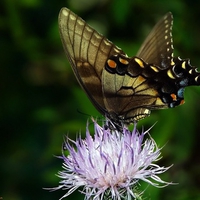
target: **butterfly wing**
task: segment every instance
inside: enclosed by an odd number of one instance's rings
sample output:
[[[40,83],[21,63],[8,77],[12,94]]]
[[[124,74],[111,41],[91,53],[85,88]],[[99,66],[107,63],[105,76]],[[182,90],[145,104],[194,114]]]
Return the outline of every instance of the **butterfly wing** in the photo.
[[[103,36],[95,31],[79,17],[68,9],[64,8],[60,10],[59,19],[59,25],[60,33],[65,52],[69,60],[75,75],[78,81],[87,94],[90,99],[99,111],[113,121],[116,126],[121,127],[124,123],[129,124],[139,120],[149,115],[152,109],[171,108],[183,104],[184,100],[184,88],[190,85],[200,85],[200,74],[195,67],[192,67],[188,59],[173,58],[172,29],[172,23],[173,19],[171,13],[167,13],[155,26],[146,39],[135,57],[130,58],[126,56],[124,52]]]
[[[137,54],[137,57],[141,58],[147,63],[156,65],[160,67],[161,68],[166,68],[171,65],[172,62],[173,64],[173,46],[172,33],[173,17],[171,12],[169,12],[156,24],[143,43],[140,48]]]
[[[153,88],[147,84],[147,79],[142,77],[142,70],[140,70],[134,58],[130,58],[120,55],[109,58],[115,63],[114,67],[108,62],[106,67],[103,73],[102,79],[103,83],[103,93],[107,98],[104,99],[105,105],[108,111],[109,115],[108,117],[118,125],[123,124],[129,124],[137,121],[150,115],[150,107],[156,102],[157,98],[157,91]]]
[[[102,81],[101,79],[102,75],[102,71],[108,58],[112,55],[119,54],[124,54],[124,52],[107,39],[92,28],[82,19],[70,10],[66,8],[62,8],[59,14],[59,26],[60,34],[63,46],[66,54],[69,60],[75,75],[79,83],[86,92],[88,96],[93,103],[99,111],[103,114],[105,114],[106,110],[104,103],[104,96],[102,92]]]
[[[157,66],[158,70],[160,68],[164,69],[170,66],[173,58],[172,31],[173,18],[171,13],[167,13],[155,26],[150,33],[143,43],[140,49],[137,54],[138,59],[139,63],[139,73],[137,73],[137,69],[138,63],[136,62],[134,57],[130,59],[122,56],[116,57],[118,56],[113,57],[116,66],[114,70],[110,69],[111,73],[106,70],[103,71],[103,92],[106,97],[108,97],[104,99],[105,108],[106,107],[111,118],[117,121],[122,121],[128,123],[139,120],[151,114],[150,113],[150,110],[155,109],[167,108],[167,104],[163,103],[160,99],[158,94],[157,87],[153,86],[151,79],[156,78],[157,74],[152,70],[147,70],[150,68],[147,64],[152,64]],[[117,70],[122,68],[126,69],[122,75]],[[118,61],[120,60],[126,60],[127,66],[122,62]],[[148,71],[150,77],[147,79],[146,72]],[[144,61],[144,62],[140,59],[141,57]],[[145,69],[141,66],[143,65]]]

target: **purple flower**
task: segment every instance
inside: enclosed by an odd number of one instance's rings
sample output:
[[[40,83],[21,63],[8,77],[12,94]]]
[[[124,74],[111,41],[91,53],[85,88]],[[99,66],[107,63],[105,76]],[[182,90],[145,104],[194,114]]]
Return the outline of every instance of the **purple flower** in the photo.
[[[143,142],[144,136],[149,131],[142,132],[141,134],[135,129],[131,132],[125,127],[122,132],[115,130],[105,129],[100,126],[94,121],[95,132],[94,137],[91,136],[89,131],[87,128],[85,140],[78,138],[74,142],[67,137],[63,148],[69,151],[68,156],[62,155],[63,163],[63,171],[58,172],[58,176],[62,179],[58,187],[52,189],[54,190],[61,189],[67,189],[67,192],[61,199],[66,197],[80,187],[82,187],[82,191],[85,195],[85,199],[103,200],[104,198],[118,200],[126,198],[127,199],[141,199],[140,195],[143,194],[137,191],[136,187],[139,179],[157,187],[163,187],[171,184],[160,179],[158,175],[169,169],[169,167],[161,167],[153,162],[160,160],[160,150],[157,146],[154,140],[150,137]]]

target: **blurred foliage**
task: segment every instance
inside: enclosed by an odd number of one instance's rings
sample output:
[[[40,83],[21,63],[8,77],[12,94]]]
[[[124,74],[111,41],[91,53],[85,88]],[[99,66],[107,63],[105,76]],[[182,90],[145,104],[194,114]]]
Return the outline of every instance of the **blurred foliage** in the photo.
[[[11,0],[1,0],[0,5],[0,88],[1,97],[0,128],[1,133],[0,146],[0,159],[1,163],[0,172],[0,197],[6,200],[45,199],[59,199],[65,191],[48,192],[42,188],[57,186],[59,180],[55,175],[61,168],[61,161],[52,155],[60,155],[64,135],[68,134],[70,138],[75,138],[77,133],[81,131],[84,137],[86,122],[90,115],[102,117],[91,104],[85,94],[81,89],[76,80],[64,53],[59,36],[57,18],[60,9],[65,6],[71,9],[124,50],[130,55],[134,55],[147,34],[153,26],[166,12],[171,11],[174,16],[174,27],[173,32],[175,51],[175,55],[179,55],[183,58],[191,58],[192,64],[198,66],[200,51],[200,14],[199,10],[200,1],[183,0],[154,0],[150,1],[140,0],[84,0],[57,1],[21,0],[17,1]],[[200,199],[200,160],[199,155],[200,149],[199,140],[200,120],[199,116],[200,110],[200,87],[191,87],[186,89],[185,97],[186,104],[173,109],[154,111],[150,117],[139,122],[139,127],[149,128],[156,122],[150,133],[160,147],[164,145],[162,152],[163,157],[159,164],[167,166],[174,164],[168,172],[162,178],[167,181],[172,181],[179,184],[160,189],[149,186],[144,193],[144,198],[156,200],[160,199],[165,200],[172,199],[181,200]],[[77,192],[66,199],[85,199]]]

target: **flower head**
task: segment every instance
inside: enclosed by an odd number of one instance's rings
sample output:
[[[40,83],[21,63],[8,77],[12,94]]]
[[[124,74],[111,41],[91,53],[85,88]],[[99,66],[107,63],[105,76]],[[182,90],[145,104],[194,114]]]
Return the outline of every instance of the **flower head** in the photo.
[[[94,121],[95,132],[94,137],[91,136],[89,130],[86,131],[86,139],[77,138],[75,142],[67,138],[63,147],[69,151],[69,156],[62,155],[63,163],[63,171],[59,172],[58,176],[62,179],[59,186],[53,189],[67,189],[68,191],[61,199],[69,195],[80,187],[84,187],[82,191],[85,195],[86,200],[93,198],[95,200],[100,200],[107,196],[110,199],[118,200],[126,198],[129,199],[133,198],[136,199],[141,195],[134,191],[139,179],[157,187],[162,187],[171,184],[160,179],[158,175],[166,171],[170,167],[161,167],[153,162],[157,161],[160,157],[160,151],[155,142],[151,137],[143,142],[144,136],[148,131],[140,133],[135,128],[131,133],[127,128],[123,128],[122,132],[115,130],[105,129],[100,126]]]

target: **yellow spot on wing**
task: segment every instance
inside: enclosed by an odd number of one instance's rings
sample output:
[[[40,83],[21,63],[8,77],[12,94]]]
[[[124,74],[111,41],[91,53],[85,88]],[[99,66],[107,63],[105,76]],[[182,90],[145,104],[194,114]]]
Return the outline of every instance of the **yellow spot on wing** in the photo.
[[[63,8],[62,13],[64,16],[68,16],[69,14],[68,10],[64,9]]]
[[[120,63],[127,65],[130,63],[125,59],[119,58]]]
[[[135,58],[135,62],[137,62],[138,63],[140,67],[144,68],[144,66],[143,61],[138,58]]]
[[[175,64],[173,60],[171,60],[171,64],[172,66],[175,65]]]
[[[172,73],[170,68],[167,72],[168,77],[172,79],[175,79],[174,75]]]
[[[193,69],[191,69],[190,71],[189,69],[189,74],[192,74],[193,73]]]
[[[159,72],[158,68],[154,66],[150,66],[153,71],[155,72]]]
[[[195,79],[196,82],[198,82],[199,76],[196,76]]]
[[[183,62],[182,64],[182,68],[185,69],[186,69],[186,64],[185,66],[186,62]]]

